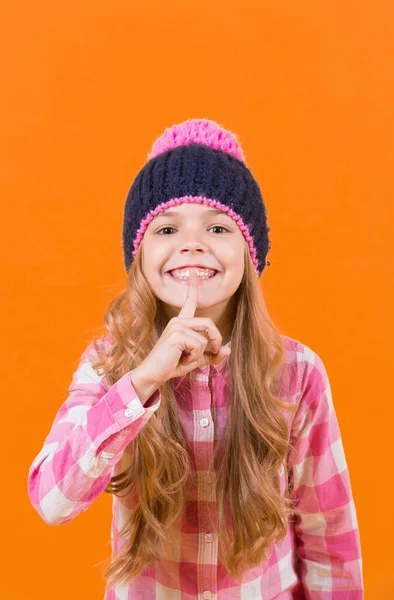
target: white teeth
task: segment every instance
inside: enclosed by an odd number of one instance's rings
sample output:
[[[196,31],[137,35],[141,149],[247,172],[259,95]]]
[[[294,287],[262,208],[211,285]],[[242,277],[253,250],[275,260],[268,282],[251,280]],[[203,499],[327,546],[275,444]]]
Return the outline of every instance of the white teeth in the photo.
[[[174,274],[174,272],[171,272],[171,274],[174,278],[183,279],[189,279],[190,273],[190,269],[186,269],[186,270],[181,272],[181,274]],[[203,278],[210,278],[214,276],[215,272],[211,275],[210,275],[208,270],[197,270],[198,276],[198,277]]]

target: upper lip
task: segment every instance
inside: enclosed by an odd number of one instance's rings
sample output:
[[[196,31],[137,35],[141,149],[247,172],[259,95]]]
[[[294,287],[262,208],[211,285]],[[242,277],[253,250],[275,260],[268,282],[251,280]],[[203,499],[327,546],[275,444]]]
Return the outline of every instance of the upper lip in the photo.
[[[215,271],[219,271],[217,269],[204,265],[196,264],[192,264],[194,265],[186,265],[175,267],[166,271],[167,272],[173,271],[178,269],[189,268],[198,268],[205,269],[207,268]]]

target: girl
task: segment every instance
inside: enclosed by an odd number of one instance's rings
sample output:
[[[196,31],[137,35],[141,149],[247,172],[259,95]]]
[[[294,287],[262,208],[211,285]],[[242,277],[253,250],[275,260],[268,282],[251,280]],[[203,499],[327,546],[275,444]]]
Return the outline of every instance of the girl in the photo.
[[[266,310],[259,281],[270,245],[265,208],[258,184],[250,172],[236,136],[212,121],[193,119],[167,129],[154,144],[147,163],[138,174],[129,191],[124,209],[123,248],[127,279],[126,289],[110,303],[105,315],[105,332],[86,347],[70,386],[42,448],[28,470],[28,496],[42,519],[50,525],[65,524],[87,509],[103,491],[113,497],[112,561],[106,570],[105,600],[301,599],[320,600],[359,600],[363,598],[362,564],[359,531],[346,460],[326,369],[318,354],[304,344],[278,332]]]

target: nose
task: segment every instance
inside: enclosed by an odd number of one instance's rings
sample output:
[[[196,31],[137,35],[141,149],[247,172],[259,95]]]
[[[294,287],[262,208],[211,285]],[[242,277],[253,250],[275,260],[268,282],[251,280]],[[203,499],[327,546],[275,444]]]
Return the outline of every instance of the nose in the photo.
[[[206,248],[205,244],[195,240],[188,240],[180,246],[180,253],[184,253],[188,251],[197,252],[206,252]]]

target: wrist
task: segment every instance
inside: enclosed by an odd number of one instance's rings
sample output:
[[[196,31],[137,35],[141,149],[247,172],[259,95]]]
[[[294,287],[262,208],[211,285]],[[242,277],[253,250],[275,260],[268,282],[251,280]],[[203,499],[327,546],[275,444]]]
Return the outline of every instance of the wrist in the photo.
[[[142,404],[144,404],[154,393],[160,386],[160,384],[151,380],[145,371],[142,365],[130,371],[131,382]]]

